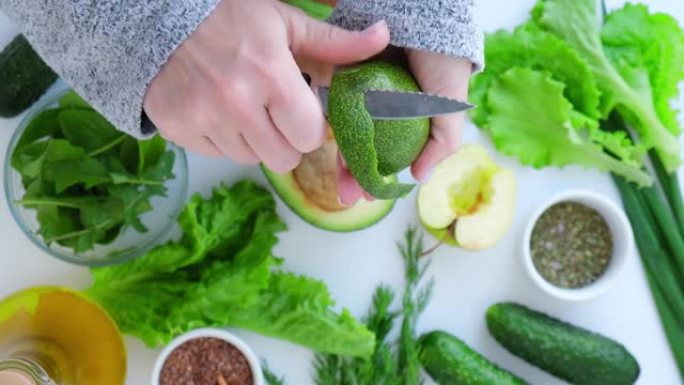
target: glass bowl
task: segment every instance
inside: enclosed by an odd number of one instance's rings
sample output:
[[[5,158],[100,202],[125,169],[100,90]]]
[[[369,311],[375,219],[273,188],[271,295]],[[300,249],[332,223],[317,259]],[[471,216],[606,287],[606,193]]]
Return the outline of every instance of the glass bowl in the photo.
[[[188,174],[186,153],[180,148],[167,141],[167,150],[174,151],[175,159],[172,172],[175,178],[164,182],[167,188],[166,196],[155,196],[151,198],[152,210],[141,215],[140,220],[147,228],[147,232],[141,233],[129,226],[124,227],[114,241],[106,245],[96,244],[93,249],[80,253],[54,242],[48,245],[38,232],[40,227],[35,210],[16,203],[26,194],[20,173],[11,166],[11,156],[24,130],[35,115],[45,110],[56,107],[59,99],[69,91],[66,90],[50,97],[30,109],[18,126],[11,139],[5,156],[4,171],[4,190],[11,214],[25,235],[37,246],[52,256],[69,263],[90,266],[100,266],[125,262],[143,254],[162,240],[173,226],[186,200]]]

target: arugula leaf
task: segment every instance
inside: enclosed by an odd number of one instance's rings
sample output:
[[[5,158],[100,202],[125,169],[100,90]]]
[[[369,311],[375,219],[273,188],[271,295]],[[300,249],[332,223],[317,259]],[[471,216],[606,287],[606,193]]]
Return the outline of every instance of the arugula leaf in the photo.
[[[137,336],[150,346],[160,346],[182,332],[201,326],[233,326],[284,339],[321,351],[359,356],[368,356],[373,349],[374,337],[345,311],[339,314],[332,311],[334,304],[324,284],[316,280],[283,272],[279,269],[280,261],[270,253],[277,242],[276,234],[286,227],[277,215],[272,195],[252,182],[244,181],[229,187],[223,185],[216,188],[208,199],[195,194],[177,220],[184,233],[179,240],[169,242],[128,263],[93,269],[93,286],[85,292],[107,309],[123,331]]]
[[[641,94],[650,96],[652,100],[645,101],[654,103],[659,117],[672,134],[677,135],[682,131],[677,119],[677,112],[669,102],[678,95],[678,84],[684,77],[684,31],[680,28],[676,19],[666,14],[650,14],[646,6],[627,3],[624,7],[609,14],[601,31],[602,42],[607,56],[625,79]]]
[[[166,152],[166,142],[158,134],[152,138],[147,140],[137,140],[131,137],[125,139],[121,146],[118,157],[125,166],[128,172],[134,174],[139,174],[146,170],[157,166]]]
[[[61,131],[65,138],[75,145],[83,148],[88,152],[92,152],[97,151],[122,136],[105,118],[93,110],[73,109],[66,109],[59,112],[58,119]]]
[[[140,171],[141,160],[140,155],[140,151],[138,143],[138,140],[132,137],[127,137],[129,138],[124,139],[119,150],[118,156],[112,158],[120,162],[124,170],[128,173],[134,174]]]
[[[139,232],[148,231],[139,218],[142,214],[152,210],[151,197],[166,195],[165,182],[173,177],[174,153],[166,150],[166,142],[159,137],[146,141],[138,141],[119,132],[75,93],[71,92],[61,98],[59,102],[60,107],[46,110],[36,115],[27,126],[18,141],[11,155],[12,166],[20,173],[26,193],[19,203],[38,210],[38,219],[44,229],[39,232],[47,243],[57,242],[73,249],[78,253],[92,249],[97,244],[106,244],[112,242],[124,227],[131,226]]]
[[[55,193],[59,194],[63,192],[68,188],[77,184],[82,184],[87,190],[95,186],[111,182],[111,178],[106,168],[99,162],[91,157],[86,159],[72,159],[49,162],[43,166],[43,176],[46,181],[54,182],[55,186]]]
[[[621,136],[611,137],[611,133],[600,131],[596,120],[591,119],[572,109],[572,105],[563,95],[564,85],[544,73],[522,68],[513,68],[494,81],[489,92],[486,108],[488,112],[487,123],[492,138],[498,150],[506,155],[515,156],[524,164],[539,167],[550,165],[561,166],[575,164],[616,173],[641,185],[647,185],[653,182],[650,177],[642,168],[639,157],[643,154],[639,149],[620,141]],[[616,149],[618,159],[604,152],[602,145],[608,142]]]
[[[16,145],[14,151],[12,158],[11,163],[14,168],[18,168],[21,161],[17,158],[22,154],[26,146],[34,144],[40,139],[47,137],[54,137],[59,131],[59,123],[57,119],[60,110],[50,109],[39,113],[29,122]]]
[[[533,18],[542,28],[551,32],[565,41],[586,61],[594,74],[599,88],[602,92],[602,109],[604,118],[615,108],[638,130],[643,144],[647,149],[654,148],[668,171],[675,171],[680,164],[680,148],[678,140],[664,125],[649,94],[644,95],[643,91],[648,89],[648,77],[645,71],[622,71],[628,78],[623,78],[606,54],[602,45],[597,4],[594,0],[541,0],[532,12]],[[624,34],[636,26],[627,26],[627,29],[621,28]],[[659,58],[662,51],[656,54]],[[663,60],[670,59],[663,56]]]
[[[153,207],[150,202],[150,198],[156,195],[162,195],[164,192],[162,186],[152,187],[146,187],[140,188],[134,185],[116,185],[108,187],[108,192],[112,197],[117,198],[124,203],[120,215],[123,221],[123,225],[130,226],[140,232],[145,232],[148,230],[141,221],[139,216],[147,212],[152,211]]]
[[[76,109],[81,109],[92,110],[92,107],[82,98],[75,91],[71,90],[62,96],[59,101],[59,106],[63,109],[67,109],[71,108]]]
[[[140,161],[138,169],[138,173],[143,172],[143,171],[154,167],[162,161],[162,159],[166,152],[166,142],[160,135],[156,135],[150,139],[141,141],[137,141],[139,150],[139,157]]]
[[[37,217],[41,224],[40,233],[44,238],[49,239],[57,238],[65,234],[80,230],[80,225],[78,215],[78,209],[59,205],[44,204],[37,206]]]

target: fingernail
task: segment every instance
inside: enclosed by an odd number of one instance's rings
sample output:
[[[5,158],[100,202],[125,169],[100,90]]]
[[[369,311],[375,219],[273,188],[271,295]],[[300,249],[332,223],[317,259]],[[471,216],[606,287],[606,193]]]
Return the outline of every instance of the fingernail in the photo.
[[[341,196],[338,195],[337,198],[338,204],[340,204],[342,206],[349,206],[349,203],[344,202]]]
[[[385,20],[381,20],[366,28],[363,32],[364,34],[371,35],[376,33],[383,29],[387,29],[387,23]]]

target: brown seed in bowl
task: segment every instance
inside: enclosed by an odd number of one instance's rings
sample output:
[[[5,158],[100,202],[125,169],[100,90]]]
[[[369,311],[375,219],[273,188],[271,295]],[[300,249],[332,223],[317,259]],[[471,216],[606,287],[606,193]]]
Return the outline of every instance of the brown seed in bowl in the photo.
[[[160,385],[253,385],[254,381],[250,366],[245,356],[233,345],[225,341],[215,338],[205,337],[190,340],[182,344],[171,352],[164,363],[160,377]]]

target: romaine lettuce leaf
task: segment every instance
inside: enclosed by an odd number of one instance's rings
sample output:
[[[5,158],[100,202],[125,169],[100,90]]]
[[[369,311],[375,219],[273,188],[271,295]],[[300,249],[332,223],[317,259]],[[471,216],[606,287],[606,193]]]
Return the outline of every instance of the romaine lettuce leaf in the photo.
[[[481,126],[485,125],[487,110],[482,107],[485,103],[488,88],[492,81],[505,72],[514,67],[524,67],[547,72],[552,78],[570,86],[564,87],[564,95],[573,104],[574,109],[589,117],[596,119],[600,116],[598,108],[600,96],[593,74],[585,61],[580,58],[575,51],[559,38],[542,30],[536,25],[529,23],[516,28],[512,33],[503,30],[486,36],[485,53],[487,66],[484,72],[475,77],[470,92],[470,99],[479,107],[471,111],[471,116],[474,122]]]
[[[679,141],[663,124],[649,94],[644,94],[648,78],[643,71],[618,72],[606,54],[602,45],[598,5],[595,0],[540,0],[532,13],[533,19],[544,29],[554,34],[569,44],[589,65],[603,94],[601,108],[605,118],[616,107],[622,114],[639,132],[644,147],[655,149],[668,171],[675,171],[681,162]],[[631,33],[628,31],[640,31],[640,25],[625,25],[623,33]]]
[[[158,246],[139,258],[124,264],[93,269],[94,284],[85,292],[106,308],[124,332],[137,336],[150,346],[160,346],[177,335],[194,328],[208,326],[232,326],[287,340],[319,351],[354,356],[369,356],[374,348],[374,336],[345,310],[340,315],[334,311],[334,302],[322,282],[306,277],[283,273],[279,267],[281,261],[270,253],[277,242],[276,234],[286,228],[275,212],[275,203],[270,193],[251,182],[243,181],[231,187],[221,186],[214,189],[212,196],[206,199],[196,194],[186,206],[178,221],[183,232],[181,239]]]
[[[651,98],[659,117],[672,134],[678,135],[681,131],[677,118],[678,111],[672,107],[671,102],[679,93],[678,85],[684,78],[684,32],[680,27],[676,19],[666,14],[650,14],[646,6],[627,3],[624,7],[609,14],[601,32],[602,42],[607,55],[621,74],[633,87]]]
[[[641,167],[638,150],[627,141],[620,142],[620,137],[599,130],[597,121],[576,111],[564,95],[565,85],[555,80],[549,74],[525,68],[515,67],[494,80],[490,86],[486,103],[487,115],[487,127],[498,150],[504,154],[517,157],[523,164],[539,167],[551,165],[560,166],[575,164],[600,170],[613,172],[641,185],[646,185],[652,182],[650,177]],[[605,152],[604,147],[607,143],[616,150],[615,157]]]

